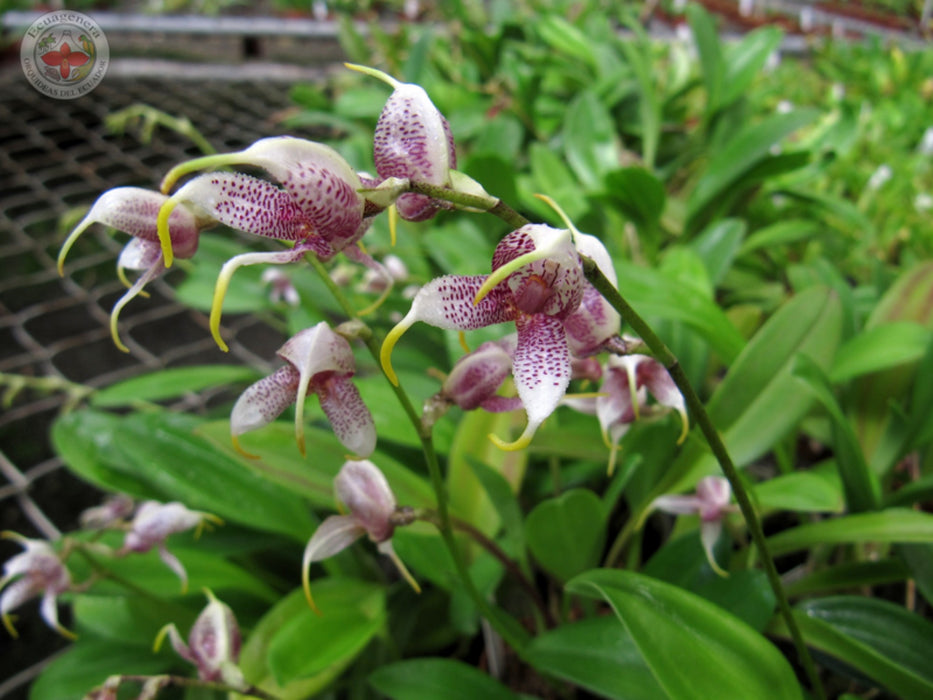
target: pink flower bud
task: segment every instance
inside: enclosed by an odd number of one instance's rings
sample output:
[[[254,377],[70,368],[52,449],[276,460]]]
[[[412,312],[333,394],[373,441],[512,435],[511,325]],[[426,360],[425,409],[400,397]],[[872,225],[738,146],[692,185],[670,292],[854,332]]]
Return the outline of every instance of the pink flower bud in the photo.
[[[6,628],[13,637],[17,636],[10,614],[13,610],[29,600],[41,595],[40,614],[50,628],[71,639],[75,636],[58,622],[57,597],[71,588],[71,576],[58,555],[49,543],[43,540],[29,539],[12,532],[3,532],[4,537],[16,540],[24,547],[24,551],[8,560],[4,566],[4,574],[0,582],[0,616]]]

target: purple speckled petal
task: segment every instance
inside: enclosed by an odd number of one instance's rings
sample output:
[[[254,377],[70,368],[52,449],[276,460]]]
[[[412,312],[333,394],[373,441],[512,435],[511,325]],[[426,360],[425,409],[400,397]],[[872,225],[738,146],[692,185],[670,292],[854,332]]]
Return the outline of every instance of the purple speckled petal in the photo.
[[[454,330],[471,330],[511,320],[514,312],[504,301],[504,290],[499,286],[494,289],[474,307],[473,299],[487,277],[483,276],[470,276],[448,275],[436,279],[421,288],[413,300],[411,309],[406,317],[409,326],[419,320],[439,328]]]
[[[181,580],[182,584],[183,590],[187,590],[188,580],[187,573],[185,567],[177,557],[168,550],[164,543],[158,543],[157,550],[161,561]]]
[[[396,201],[397,210],[400,217],[405,220],[415,222],[425,221],[433,217],[437,212],[440,207],[437,201],[425,195],[414,193],[404,193]]]
[[[370,538],[375,542],[381,542],[391,537],[393,529],[391,518],[396,508],[396,500],[384,475],[371,461],[366,460],[346,461],[334,481],[338,497],[347,507],[358,522],[364,526]]]
[[[310,564],[324,559],[338,553],[366,534],[365,528],[359,523],[355,517],[348,515],[336,515],[327,517],[316,530],[306,546],[303,558],[303,570],[307,570]]]
[[[271,422],[295,401],[300,375],[297,369],[287,364],[270,375],[248,387],[238,399],[231,413],[231,434],[236,436],[263,426]]]
[[[344,446],[355,455],[361,457],[368,457],[374,451],[377,437],[373,419],[354,384],[348,379],[336,375],[321,383],[314,382],[314,388],[319,397],[322,409],[327,416],[336,436]]]
[[[506,397],[497,395],[480,402],[479,407],[488,412],[493,413],[500,413],[513,411],[522,408],[521,397]]]
[[[289,192],[266,181],[239,173],[210,173],[193,178],[174,194],[174,198],[201,208],[215,220],[238,230],[274,239],[295,241],[303,239],[313,234],[310,223]]]
[[[117,262],[118,268],[133,270],[148,270],[161,260],[162,252],[159,243],[143,239],[133,238],[123,248]]]
[[[555,410],[566,392],[571,376],[570,355],[564,330],[559,320],[553,317],[540,314],[532,316],[523,316],[517,319],[518,343],[513,360],[513,373],[518,393],[528,417],[528,426],[525,432],[528,436]]]
[[[601,352],[604,341],[617,335],[620,330],[620,316],[597,290],[587,282],[584,286],[583,299],[580,305],[564,319],[564,326],[568,336],[568,341],[572,352],[579,357],[585,357]]]
[[[498,343],[490,341],[482,344],[471,353],[463,357],[456,363],[442,386],[441,394],[464,410],[471,410],[481,406],[494,405],[490,401],[512,370],[512,355]]]
[[[374,137],[374,160],[378,174],[383,178],[394,177],[406,178],[435,185],[445,185],[449,180],[448,170],[456,165],[451,163],[452,143],[449,126],[445,126],[445,121],[422,87],[411,84],[403,84],[398,86],[389,98],[379,118]]]
[[[605,395],[597,398],[596,403],[596,413],[604,435],[609,435],[614,426],[631,424],[636,418],[636,408],[633,402],[633,397],[641,401],[645,398],[645,391],[633,392],[630,384],[628,372],[622,367],[614,367],[610,361],[600,392]]]
[[[320,322],[314,326],[299,332],[290,338],[277,352],[280,357],[288,362],[301,373],[302,381],[307,382],[316,374],[322,372],[351,373],[355,372],[355,360],[348,341],[330,328],[326,322]]]

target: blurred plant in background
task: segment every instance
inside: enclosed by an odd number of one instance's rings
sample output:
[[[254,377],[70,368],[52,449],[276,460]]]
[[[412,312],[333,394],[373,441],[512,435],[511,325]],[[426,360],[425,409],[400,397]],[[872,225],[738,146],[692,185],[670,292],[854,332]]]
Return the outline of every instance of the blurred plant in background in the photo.
[[[226,312],[272,315],[292,336],[319,324],[333,325],[342,348],[339,368],[324,367],[315,386],[324,407],[336,382],[366,404],[378,437],[361,450],[331,414],[286,405],[305,393],[291,390],[232,446],[228,406],[207,418],[168,412],[157,402],[183,392],[225,384],[244,386],[259,378],[241,367],[171,369],[97,390],[58,420],[52,433],[57,450],[77,475],[141,501],[176,501],[225,521],[198,541],[172,529],[172,558],[187,572],[192,593],[151,553],[121,550],[128,511],[107,522],[108,527],[69,535],[57,550],[72,583],[52,591],[72,606],[73,649],[52,663],[32,689],[32,698],[76,697],[171,674],[169,683],[200,699],[178,658],[149,650],[158,630],[194,628],[187,647],[175,631],[173,646],[196,658],[201,587],[210,593],[215,626],[234,612],[244,644],[222,657],[234,683],[226,689],[259,697],[431,697],[454,685],[472,697],[574,697],[585,692],[612,698],[933,695],[933,55],[877,45],[816,47],[805,59],[781,57],[778,29],[764,28],[726,43],[706,11],[687,6],[683,41],[655,43],[639,25],[635,3],[452,3],[430,8],[444,21],[364,33],[341,21],[342,42],[351,59],[421,87],[449,123],[459,171],[437,181],[375,185],[372,134],[391,90],[351,71],[334,74],[325,86],[297,86],[286,128],[312,125],[360,173],[365,252],[354,248],[348,258],[403,262],[405,285],[374,284],[371,267],[310,257],[298,264],[277,268],[275,289],[288,289],[288,303],[271,300],[261,266],[243,268],[227,291]],[[511,379],[516,343],[510,322],[561,325],[553,279],[578,261],[583,275],[622,318],[623,335],[588,352],[654,357],[631,365],[626,381],[603,381],[600,359],[583,357]],[[176,294],[195,308],[211,309],[216,277],[227,259],[255,253],[215,228],[202,233]],[[501,451],[488,436],[521,436],[526,423],[514,386],[560,373],[562,406],[536,414],[521,450]],[[447,202],[422,222],[375,213],[401,193]],[[629,391],[619,430],[571,407],[614,403],[609,389]],[[560,259],[543,238],[528,244],[528,219],[562,232]],[[491,266],[510,293],[477,294]],[[197,213],[218,213],[224,195],[190,203]],[[311,610],[298,582],[304,570],[321,616]],[[579,232],[596,235],[614,275]],[[444,280],[468,280],[469,295],[444,287]],[[335,515],[334,480],[350,515]],[[347,465],[364,465],[367,478],[349,480]],[[226,182],[258,182],[246,175],[213,175]],[[636,375],[636,364],[652,368],[655,383]],[[580,304],[583,280],[574,278],[573,304]],[[365,533],[380,547],[351,544]],[[293,443],[303,430],[306,459]]]

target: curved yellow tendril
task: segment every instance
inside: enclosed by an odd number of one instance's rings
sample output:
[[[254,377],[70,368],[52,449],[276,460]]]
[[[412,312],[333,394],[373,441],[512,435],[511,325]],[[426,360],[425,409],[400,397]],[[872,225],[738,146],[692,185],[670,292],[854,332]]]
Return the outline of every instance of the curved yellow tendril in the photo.
[[[534,197],[548,204],[558,215],[570,231],[576,243],[577,236],[581,235],[579,231],[564,211],[552,198],[547,195],[536,193]]]
[[[388,207],[388,220],[390,235],[390,243],[392,247],[395,247],[397,239],[398,213],[397,207],[394,203]]]
[[[173,623],[168,623],[159,630],[153,643],[153,653],[158,653],[160,650],[165,637],[169,634],[170,629],[175,629],[177,635],[177,629]]]
[[[547,249],[537,249],[528,253],[521,255],[496,269],[488,276],[474,297],[473,302],[474,306],[478,305],[488,294],[495,286],[522,267],[536,261],[547,257],[552,252]]]
[[[513,442],[506,442],[493,433],[489,433],[488,437],[493,444],[500,449],[511,452],[520,450],[529,446],[536,430],[537,426],[528,425],[522,435]]]
[[[387,335],[380,349],[380,362],[385,375],[394,386],[398,386],[399,382],[396,374],[391,364],[391,354],[398,341],[405,332],[413,325],[416,320],[409,311],[409,314],[398,323]]]
[[[252,454],[243,449],[240,443],[237,435],[231,435],[231,439],[234,449],[238,453],[242,456],[248,459],[260,459],[259,455]]]
[[[157,232],[164,260],[165,267],[168,268],[172,266],[174,259],[169,227],[169,219],[173,211],[180,201],[174,198],[170,198],[161,205],[157,217]]]
[[[386,83],[395,89],[399,88],[403,83],[389,75],[377,69],[353,63],[345,62],[344,66],[349,69],[378,79]]]

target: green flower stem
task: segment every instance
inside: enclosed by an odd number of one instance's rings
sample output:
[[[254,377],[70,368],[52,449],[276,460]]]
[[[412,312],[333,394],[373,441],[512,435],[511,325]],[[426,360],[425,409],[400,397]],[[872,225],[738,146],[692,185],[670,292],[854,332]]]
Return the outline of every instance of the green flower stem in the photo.
[[[437,502],[437,526],[454,562],[458,574],[480,614],[490,622],[498,634],[521,656],[524,648],[530,640],[530,635],[514,621],[492,608],[476,588],[468,571],[454,534],[449,509],[449,499],[443,476],[434,446],[431,427],[424,425],[402,386],[389,383],[419,437]],[[314,256],[310,254],[305,257],[313,266],[344,312],[350,319],[359,320],[355,310],[337,285],[332,280],[323,264]],[[379,364],[380,344],[368,327],[364,326],[360,336],[378,365]]]
[[[624,299],[592,260],[581,256],[586,278],[603,296],[650,349],[655,358],[663,364],[680,390],[694,419],[704,435],[725,476],[729,481],[754,543],[759,552],[767,576],[778,603],[779,609],[793,640],[800,662],[803,666],[810,681],[813,691],[820,700],[825,700],[825,694],[816,669],[791,610],[789,602],[773,559],[770,554],[763,530],[752,503],[727,450],[699,397],[693,389],[677,359],[650,327]]]
[[[465,207],[476,209],[492,214],[503,220],[515,229],[519,228],[530,223],[530,221],[497,198],[489,196],[485,197],[449,189],[445,187],[416,182],[412,182],[409,187],[410,191]]]

